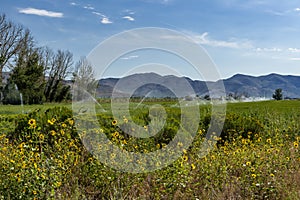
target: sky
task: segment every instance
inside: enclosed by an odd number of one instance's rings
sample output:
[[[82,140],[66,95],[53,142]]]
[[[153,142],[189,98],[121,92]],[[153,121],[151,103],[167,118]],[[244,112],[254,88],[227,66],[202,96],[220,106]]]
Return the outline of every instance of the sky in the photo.
[[[149,27],[154,27],[170,29],[184,34],[205,50],[215,65],[221,78],[228,78],[237,73],[258,76],[273,73],[296,75],[300,75],[300,1],[296,0],[283,1],[279,0],[100,0],[96,1],[82,0],[1,0],[0,13],[4,13],[9,19],[30,29],[36,41],[39,46],[48,46],[55,50],[68,50],[73,53],[75,63],[81,56],[88,56],[93,49],[100,43],[117,34],[133,29]],[[157,63],[152,69],[157,69],[163,65],[168,65],[180,74],[194,79],[198,78],[190,65],[168,53],[146,49],[132,52],[121,56],[106,72],[105,77],[117,77],[122,76],[133,66],[147,66],[150,72],[152,68],[148,63]]]

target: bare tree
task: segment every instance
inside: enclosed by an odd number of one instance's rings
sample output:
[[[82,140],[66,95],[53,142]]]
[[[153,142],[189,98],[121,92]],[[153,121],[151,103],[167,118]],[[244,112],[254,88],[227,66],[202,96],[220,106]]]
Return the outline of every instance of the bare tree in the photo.
[[[98,81],[95,78],[95,76],[93,68],[90,62],[84,57],[83,57],[76,63],[75,68],[75,70],[73,74],[74,82],[73,94],[76,100],[81,100],[85,94],[83,93],[87,92],[91,94],[91,93],[95,93],[96,89],[98,85]]]
[[[19,47],[17,52],[16,52],[14,57],[15,57],[14,61],[16,65],[21,66],[24,64],[22,63],[27,63],[29,59],[30,59],[32,54],[37,54],[38,52],[38,48],[35,47],[34,39],[33,38],[29,30],[27,28],[24,32],[24,33],[23,37],[21,41],[19,41]],[[9,64],[10,71],[13,68],[15,67]]]
[[[0,16],[0,87],[2,87],[2,74],[3,70],[6,66],[10,66],[10,62],[12,59],[20,49],[24,43],[23,43],[25,38],[29,39],[30,33],[27,29],[26,31],[23,26],[14,24],[13,22],[7,20],[5,15],[3,14],[1,15]]]
[[[38,50],[39,55],[41,55],[40,58],[39,62],[44,66],[44,77],[49,76],[49,73],[48,75],[50,68],[51,70],[51,65],[53,57],[54,57],[54,53],[50,48],[46,46],[47,47],[40,47]]]
[[[62,81],[66,79],[70,72],[73,64],[73,54],[68,51],[66,51],[58,50],[56,54],[53,54],[53,55],[50,61],[50,66],[47,72],[48,78],[47,83],[45,89],[45,96],[47,101],[51,102],[55,100],[55,96],[57,95],[59,88],[62,83]]]

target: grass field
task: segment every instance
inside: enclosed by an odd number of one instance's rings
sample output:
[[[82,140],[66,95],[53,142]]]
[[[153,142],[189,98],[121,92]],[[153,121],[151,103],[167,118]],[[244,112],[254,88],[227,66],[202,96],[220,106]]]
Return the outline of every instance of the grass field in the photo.
[[[196,121],[198,125],[192,145],[188,148],[181,150],[181,155],[176,160],[166,167],[151,172],[137,173],[128,173],[113,169],[91,155],[82,143],[86,136],[78,133],[79,127],[73,116],[70,104],[52,104],[29,106],[0,106],[0,199],[176,199],[300,199],[300,156],[299,152],[300,132],[300,101],[274,101],[239,103],[228,103],[224,126],[220,136],[213,137],[214,143],[210,143],[215,147],[204,156],[199,156],[202,145],[208,142],[206,135],[211,117],[211,105],[200,105],[200,118],[190,120],[191,124]],[[96,138],[104,135],[117,147],[129,152],[148,153],[163,149],[174,139],[180,128],[181,111],[175,102],[143,102],[143,104],[131,103],[129,112],[131,116],[122,116],[117,121],[110,111],[110,103],[101,103],[102,108],[109,112],[99,112],[96,117],[100,127],[93,130]],[[149,117],[149,107],[159,103],[166,111],[166,121],[156,135],[143,139],[128,135],[124,130],[135,132],[145,131],[150,134],[149,125],[153,119]],[[118,161],[115,154],[108,152],[112,161]],[[133,123],[138,124],[143,130],[133,128]],[[179,149],[183,145],[178,142]]]

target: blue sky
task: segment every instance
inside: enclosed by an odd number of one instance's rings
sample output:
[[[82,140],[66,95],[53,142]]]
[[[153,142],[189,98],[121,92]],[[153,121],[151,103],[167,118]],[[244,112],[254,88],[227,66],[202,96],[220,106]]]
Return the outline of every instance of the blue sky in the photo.
[[[300,75],[300,2],[296,0],[283,1],[275,0],[107,0],[95,1],[73,0],[1,0],[0,13],[5,13],[8,18],[29,28],[40,46],[46,45],[54,49],[68,50],[73,52],[75,62],[82,56],[88,55],[91,50],[101,42],[113,35],[133,28],[158,27],[172,29],[186,34],[206,50],[216,65],[222,78],[227,78],[237,73],[247,74],[255,76],[272,73]],[[143,63],[143,52],[136,52],[122,58],[123,64],[139,59],[138,63]],[[114,70],[110,70],[106,76],[123,76],[119,68],[123,66],[114,66]],[[184,75],[197,79],[190,70],[174,66]]]

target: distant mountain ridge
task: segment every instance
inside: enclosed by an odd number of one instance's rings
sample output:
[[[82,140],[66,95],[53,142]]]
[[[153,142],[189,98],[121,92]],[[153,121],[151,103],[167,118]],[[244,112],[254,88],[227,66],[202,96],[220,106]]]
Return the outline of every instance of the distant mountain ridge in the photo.
[[[237,74],[227,79],[219,80],[214,82],[210,81],[207,82],[199,80],[193,80],[187,77],[179,77],[172,75],[162,76],[155,73],[142,73],[140,74],[135,74],[120,78],[107,78],[99,80],[100,85],[97,92],[99,97],[111,97],[113,90],[115,89],[114,95],[121,96],[125,96],[131,94],[130,96],[141,97],[155,97],[159,98],[168,97],[182,97],[195,94],[199,96],[203,96],[211,94],[216,94],[215,97],[225,95],[220,93],[220,89],[219,85],[222,80],[225,87],[226,95],[236,95],[250,97],[262,97],[271,98],[276,88],[282,88],[284,97],[295,98],[300,98],[300,76],[287,75],[283,75],[272,73],[272,74],[255,77],[249,75]],[[208,86],[210,88],[211,93],[208,90]]]

